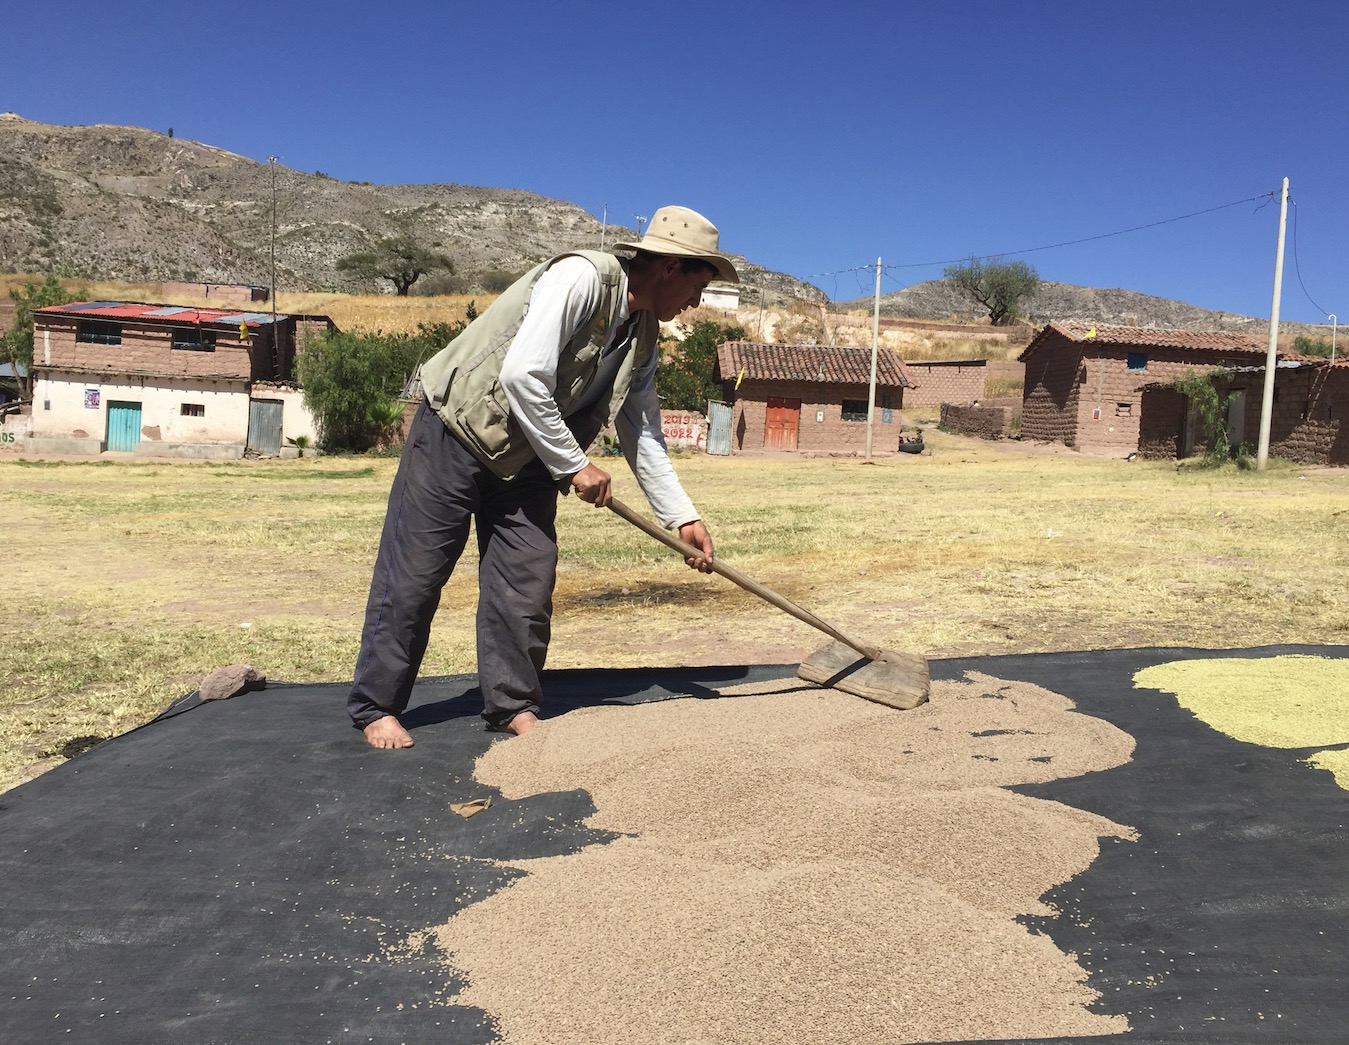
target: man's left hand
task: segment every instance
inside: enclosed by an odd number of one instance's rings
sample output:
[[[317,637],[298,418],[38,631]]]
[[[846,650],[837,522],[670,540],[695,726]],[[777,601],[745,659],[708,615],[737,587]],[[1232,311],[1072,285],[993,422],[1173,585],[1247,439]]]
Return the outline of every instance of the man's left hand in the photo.
[[[686,557],[686,563],[692,568],[704,573],[712,573],[713,543],[709,533],[701,519],[682,525],[679,529],[679,535],[682,540],[700,549],[703,553],[701,557]]]

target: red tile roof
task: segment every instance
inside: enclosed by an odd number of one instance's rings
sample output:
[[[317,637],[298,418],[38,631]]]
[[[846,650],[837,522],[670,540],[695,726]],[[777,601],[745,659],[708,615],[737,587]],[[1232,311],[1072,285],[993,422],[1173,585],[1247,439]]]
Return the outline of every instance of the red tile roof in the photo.
[[[1142,348],[1172,348],[1229,353],[1236,352],[1245,353],[1266,351],[1268,344],[1248,334],[1214,331],[1197,331],[1121,326],[1111,326],[1073,321],[1049,324],[1038,333],[1018,358],[1023,360],[1055,334],[1081,344],[1090,343]]]
[[[735,379],[743,371],[746,379],[764,381],[802,381],[825,384],[870,384],[871,348],[835,346],[782,345],[745,342],[727,342],[719,347],[717,366],[721,380]],[[877,353],[876,382],[878,387],[914,387],[899,357],[891,350],[879,349]]]

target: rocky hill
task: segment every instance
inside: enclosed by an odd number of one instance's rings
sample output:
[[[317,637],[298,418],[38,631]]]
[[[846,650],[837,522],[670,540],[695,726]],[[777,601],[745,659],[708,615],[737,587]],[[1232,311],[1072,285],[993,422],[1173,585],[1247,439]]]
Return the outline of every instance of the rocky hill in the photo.
[[[406,234],[451,256],[467,284],[493,271],[517,273],[562,250],[601,244],[602,224],[578,206],[524,191],[456,185],[379,185],[338,181],[319,172],[310,174],[244,157],[216,147],[139,128],[105,125],[70,127],[43,124],[0,113],[0,272],[61,272],[84,278],[140,282],[179,280],[267,286],[271,279],[274,200],[277,285],[285,290],[368,290],[335,269],[339,257],[367,249],[381,237]],[[825,300],[822,292],[784,274],[767,272],[737,256],[750,301],[763,286],[766,299]],[[635,237],[635,230],[609,225],[606,241]]]
[[[1035,325],[1053,321],[1084,321],[1111,325],[1153,327],[1167,329],[1235,331],[1256,335],[1269,333],[1268,318],[1250,317],[1223,311],[1207,310],[1177,301],[1125,290],[1093,288],[1045,281],[1035,296],[1022,304],[1028,320]],[[946,319],[963,322],[986,322],[987,314],[980,306],[941,280],[922,282],[881,297],[881,315],[912,319]],[[1280,325],[1281,335],[1326,336],[1330,328],[1282,321]],[[873,311],[873,298],[859,298],[836,306],[842,311]]]

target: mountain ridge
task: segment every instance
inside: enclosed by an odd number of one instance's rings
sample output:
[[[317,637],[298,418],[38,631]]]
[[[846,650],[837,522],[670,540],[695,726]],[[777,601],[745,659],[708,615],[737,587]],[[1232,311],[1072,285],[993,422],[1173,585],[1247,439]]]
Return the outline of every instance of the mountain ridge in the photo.
[[[309,174],[276,163],[260,162],[216,146],[137,127],[108,124],[77,126],[43,124],[0,112],[0,272],[54,272],[84,278],[137,282],[178,281],[271,286],[274,248],[278,290],[381,290],[337,270],[336,261],[387,236],[406,235],[453,258],[462,290],[486,289],[481,281],[520,272],[561,251],[636,237],[636,230],[603,224],[578,205],[520,190],[454,184],[390,185],[339,181],[319,171]],[[1207,309],[1136,292],[1047,282],[1024,309],[1032,322],[1084,320],[1116,325],[1268,332],[1268,320]],[[806,303],[871,313],[871,297],[831,304],[822,289],[732,255],[743,275],[741,305]],[[984,321],[982,310],[939,279],[881,296],[881,314],[910,319]],[[1325,326],[1283,323],[1280,331],[1325,335]]]
[[[38,123],[8,112],[0,115],[0,271],[64,272],[77,277],[137,282],[172,280],[270,286],[275,205],[275,260],[279,290],[373,290],[335,267],[339,257],[368,249],[380,238],[405,234],[453,258],[457,271],[470,281],[495,273],[519,273],[564,250],[637,236],[635,229],[603,224],[578,206],[525,191],[453,184],[391,185],[340,181],[317,171],[310,175],[276,163],[259,162],[211,145],[140,128],[111,124],[71,127]],[[765,298],[824,301],[824,293],[784,273],[774,273],[731,253],[754,301],[762,286]]]

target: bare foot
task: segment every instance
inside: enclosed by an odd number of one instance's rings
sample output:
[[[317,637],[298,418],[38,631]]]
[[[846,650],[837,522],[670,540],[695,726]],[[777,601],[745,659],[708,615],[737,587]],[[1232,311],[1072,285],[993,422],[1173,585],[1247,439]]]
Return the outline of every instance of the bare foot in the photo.
[[[397,718],[387,714],[364,727],[363,732],[368,742],[374,747],[384,749],[399,749],[413,747],[415,742],[409,733],[402,727]]]
[[[538,723],[537,715],[527,711],[518,714],[502,727],[502,730],[512,733],[518,736],[531,731]]]

